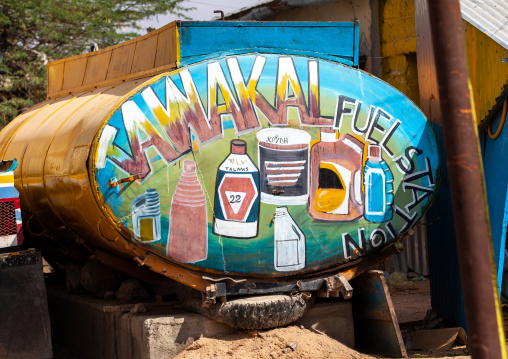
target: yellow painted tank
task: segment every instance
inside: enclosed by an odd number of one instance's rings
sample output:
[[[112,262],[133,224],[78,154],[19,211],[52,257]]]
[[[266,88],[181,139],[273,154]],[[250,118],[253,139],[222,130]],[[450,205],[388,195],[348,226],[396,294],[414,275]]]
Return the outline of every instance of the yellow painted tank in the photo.
[[[419,109],[400,92],[372,76],[349,66],[358,62],[358,23],[349,23],[191,23],[176,22],[144,36],[107,49],[48,64],[48,99],[20,115],[0,133],[0,159],[18,159],[15,176],[28,236],[39,239],[48,256],[86,258],[91,253],[127,271],[122,261],[138,264],[206,293],[207,298],[229,295],[321,290],[336,291],[352,278],[401,248],[400,239],[414,226],[434,198],[441,171],[435,137]],[[310,45],[305,38],[316,39]]]

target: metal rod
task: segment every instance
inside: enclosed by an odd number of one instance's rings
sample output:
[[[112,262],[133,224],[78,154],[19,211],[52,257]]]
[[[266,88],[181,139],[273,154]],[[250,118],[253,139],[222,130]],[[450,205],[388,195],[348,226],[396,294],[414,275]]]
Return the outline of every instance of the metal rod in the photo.
[[[109,180],[108,182],[108,186],[112,187],[116,187],[117,185],[125,183],[132,182],[138,179],[140,179],[140,176],[137,174],[130,176],[129,177],[114,181],[113,179]]]
[[[428,6],[438,82],[443,132],[454,216],[458,256],[463,290],[470,351],[473,358],[506,358],[506,352],[502,321],[497,293],[495,269],[485,188],[479,144],[469,90],[464,31],[458,0],[429,0]]]

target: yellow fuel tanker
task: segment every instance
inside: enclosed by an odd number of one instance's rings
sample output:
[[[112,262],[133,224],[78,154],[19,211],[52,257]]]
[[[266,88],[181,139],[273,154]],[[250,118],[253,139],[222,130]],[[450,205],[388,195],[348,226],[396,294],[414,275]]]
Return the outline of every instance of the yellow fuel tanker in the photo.
[[[15,159],[20,163],[14,174],[28,236],[40,240],[45,256],[59,262],[69,258],[86,260],[91,252],[111,265],[130,271],[124,263],[132,262],[206,293],[205,302],[232,295],[290,292],[338,291],[352,278],[401,248],[400,239],[414,226],[434,198],[440,178],[440,164],[435,137],[420,110],[400,92],[375,77],[354,68],[358,61],[358,23],[305,23],[175,22],[147,35],[103,50],[48,63],[48,99],[20,115],[0,133],[0,160]]]

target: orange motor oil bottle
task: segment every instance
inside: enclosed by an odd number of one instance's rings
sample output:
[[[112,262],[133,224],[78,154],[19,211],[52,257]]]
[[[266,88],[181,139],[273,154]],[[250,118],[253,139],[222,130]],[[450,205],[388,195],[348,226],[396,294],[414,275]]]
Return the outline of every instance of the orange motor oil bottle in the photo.
[[[312,146],[310,155],[311,169],[311,185],[308,210],[311,217],[318,220],[335,221],[352,221],[361,218],[364,213],[364,195],[362,189],[362,163],[364,144],[350,135],[344,134],[337,139],[336,132],[329,128],[321,128],[320,141]]]

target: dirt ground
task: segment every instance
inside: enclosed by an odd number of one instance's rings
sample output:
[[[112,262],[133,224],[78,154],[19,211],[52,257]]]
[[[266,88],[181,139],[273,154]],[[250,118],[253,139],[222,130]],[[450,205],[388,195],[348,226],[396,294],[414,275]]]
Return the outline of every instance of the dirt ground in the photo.
[[[359,353],[331,338],[319,332],[296,326],[290,326],[264,331],[240,331],[233,335],[223,336],[218,336],[214,338],[201,338],[176,357],[177,359],[218,358],[251,358],[255,359],[274,358],[296,358],[300,359],[317,358],[369,359],[375,357]]]
[[[362,353],[348,347],[318,331],[298,326],[289,326],[265,331],[240,331],[233,335],[220,335],[213,338],[200,338],[175,358],[182,359],[215,358],[297,358],[301,359],[314,358],[363,359],[377,358],[378,357]],[[413,282],[410,286],[399,288],[390,288],[391,297],[398,320],[402,328],[403,335],[408,333],[408,328],[417,329],[423,326],[423,321],[428,311],[431,307],[430,296],[430,281]],[[459,346],[445,352],[434,353],[427,351],[408,351],[409,358],[428,358],[452,356],[459,359],[471,358],[465,346]]]
[[[431,310],[430,285],[430,281],[428,280],[423,281],[409,282],[413,284],[406,287],[398,288],[390,287],[390,292],[392,301],[399,323],[416,322],[414,321],[424,320],[428,310]]]

